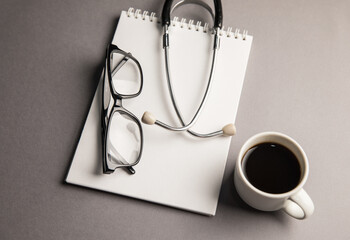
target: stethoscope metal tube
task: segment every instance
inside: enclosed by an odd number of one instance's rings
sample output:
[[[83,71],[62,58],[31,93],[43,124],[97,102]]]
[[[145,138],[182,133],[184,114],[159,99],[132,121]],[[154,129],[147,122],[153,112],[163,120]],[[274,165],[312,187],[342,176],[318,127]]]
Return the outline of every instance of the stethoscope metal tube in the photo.
[[[206,89],[201,102],[198,108],[191,121],[186,125],[184,121],[181,113],[177,105],[176,99],[173,93],[169,63],[169,32],[168,28],[170,24],[170,14],[175,8],[187,3],[191,3],[198,4],[208,10],[212,14],[211,8],[205,3],[201,1],[195,0],[185,0],[178,2],[170,12],[172,1],[167,0],[165,3],[162,14],[162,20],[164,33],[163,36],[163,44],[165,60],[166,74],[169,92],[173,106],[178,117],[182,125],[181,127],[174,127],[164,123],[164,122],[155,119],[155,117],[150,112],[145,112],[142,118],[142,121],[147,124],[155,124],[166,129],[173,131],[188,131],[192,135],[198,137],[205,138],[223,135],[230,136],[234,135],[236,131],[233,124],[229,124],[225,126],[220,130],[213,132],[204,134],[195,132],[190,129],[196,122],[208,98],[208,95],[211,89],[212,85],[212,81],[215,71],[217,54],[220,46],[220,37],[219,33],[222,25],[222,15],[221,2],[214,0],[215,8],[214,31],[214,40],[213,47],[212,62],[210,71],[209,78]]]

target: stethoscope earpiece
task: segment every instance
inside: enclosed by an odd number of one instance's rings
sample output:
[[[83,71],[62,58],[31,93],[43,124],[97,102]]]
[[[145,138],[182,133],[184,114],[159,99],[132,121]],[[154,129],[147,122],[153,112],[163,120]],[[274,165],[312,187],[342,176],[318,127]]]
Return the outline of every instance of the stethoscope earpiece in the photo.
[[[225,136],[232,136],[236,134],[236,128],[234,124],[231,123],[226,125],[222,128],[223,134]]]
[[[153,114],[147,111],[145,112],[144,113],[141,120],[142,122],[149,125],[153,125],[156,121],[156,119],[153,115]]]

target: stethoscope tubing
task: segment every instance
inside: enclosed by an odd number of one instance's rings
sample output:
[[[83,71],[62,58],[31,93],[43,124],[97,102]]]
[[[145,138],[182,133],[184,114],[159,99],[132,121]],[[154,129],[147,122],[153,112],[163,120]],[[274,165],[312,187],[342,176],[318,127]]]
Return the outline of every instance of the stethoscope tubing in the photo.
[[[181,0],[172,7],[173,0],[166,0],[162,12],[163,40],[163,45],[165,61],[167,83],[171,101],[178,118],[183,126],[177,127],[171,126],[161,121],[157,120],[147,112],[144,115],[146,124],[155,124],[166,129],[173,131],[186,131],[194,136],[204,138],[213,137],[223,135],[231,136],[236,132],[233,124],[226,125],[225,127],[220,130],[208,133],[198,133],[190,129],[197,121],[208,98],[208,95],[212,86],[212,82],[216,67],[216,60],[219,48],[220,48],[220,31],[222,27],[222,5],[220,0],[214,0],[215,16],[209,5],[202,1],[198,0]],[[205,91],[200,104],[190,122],[186,124],[178,107],[176,99],[173,93],[173,89],[171,79],[169,59],[169,39],[170,13],[176,8],[187,3],[197,4],[209,11],[214,20],[214,25],[213,29],[214,37],[212,60],[209,77]]]
[[[174,92],[172,86],[170,70],[169,63],[169,46],[165,46],[164,49],[165,61],[167,80],[168,85],[168,89],[174,109],[180,121],[183,126],[181,127],[173,127],[158,120],[156,120],[155,124],[162,127],[172,131],[183,131],[188,130],[189,133],[197,137],[201,137],[203,138],[208,137],[212,137],[222,135],[223,131],[221,130],[205,134],[197,133],[189,129],[196,123],[196,122],[208,98],[208,95],[211,89],[212,85],[212,81],[215,71],[216,65],[216,61],[217,53],[219,48],[214,49],[212,56],[212,61],[210,74],[206,89],[201,102],[197,110],[190,123],[186,124],[183,119],[182,115],[178,107],[176,99],[173,93]]]
[[[171,22],[171,20],[170,16],[172,11],[177,7],[182,5],[186,3],[191,3],[198,4],[204,7],[208,10],[209,9],[211,9],[207,4],[202,1],[194,0],[185,0],[178,2],[172,9],[173,0],[166,0],[163,7],[162,14],[162,26],[166,26],[165,25],[169,26]],[[213,28],[216,29],[218,28],[221,29],[223,24],[223,16],[222,5],[221,0],[214,0],[214,9],[215,13],[214,18],[214,24]]]

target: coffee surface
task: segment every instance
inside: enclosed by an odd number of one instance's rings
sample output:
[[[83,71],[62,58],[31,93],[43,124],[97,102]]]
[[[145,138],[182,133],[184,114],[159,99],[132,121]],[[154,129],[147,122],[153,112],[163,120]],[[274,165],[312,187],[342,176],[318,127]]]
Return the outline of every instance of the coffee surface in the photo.
[[[300,181],[301,173],[299,162],[294,154],[288,149],[280,144],[272,143],[263,143],[253,147],[247,151],[243,159],[243,167],[247,178],[252,185],[262,191],[269,193],[279,194],[287,192],[295,188]]]

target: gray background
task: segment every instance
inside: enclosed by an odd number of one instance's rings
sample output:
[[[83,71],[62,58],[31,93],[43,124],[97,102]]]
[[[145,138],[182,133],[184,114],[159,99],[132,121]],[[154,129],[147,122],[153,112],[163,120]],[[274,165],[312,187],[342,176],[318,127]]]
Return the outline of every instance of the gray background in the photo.
[[[350,145],[350,45],[350,1],[300,0],[289,1],[271,0],[223,0],[225,25],[248,29],[254,38],[236,123],[239,132],[232,140],[216,216],[208,217],[128,198],[65,184],[64,180],[92,100],[102,66],[106,46],[111,40],[120,11],[133,7],[160,13],[163,0],[133,1],[80,1],[74,0],[54,1],[34,0],[30,1],[2,0],[0,4],[0,101],[0,155],[1,159],[0,176],[0,239],[280,239],[349,239],[350,189],[349,177],[350,162],[348,149]],[[293,137],[301,144],[308,155],[310,164],[310,176],[305,188],[312,198],[316,207],[314,215],[306,221],[294,220],[282,212],[267,213],[254,210],[245,205],[237,195],[232,183],[232,173],[239,148],[247,138],[256,133],[268,130],[280,131]]]

